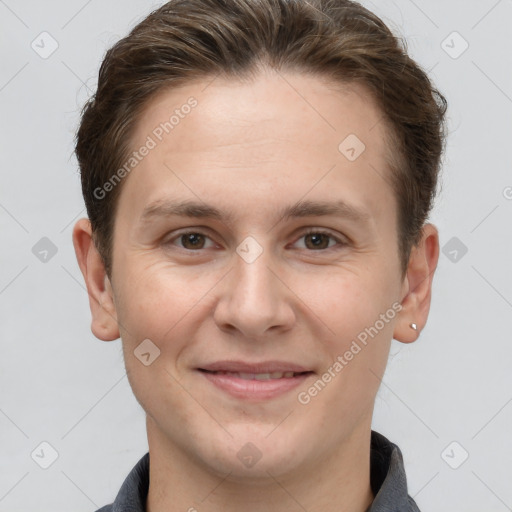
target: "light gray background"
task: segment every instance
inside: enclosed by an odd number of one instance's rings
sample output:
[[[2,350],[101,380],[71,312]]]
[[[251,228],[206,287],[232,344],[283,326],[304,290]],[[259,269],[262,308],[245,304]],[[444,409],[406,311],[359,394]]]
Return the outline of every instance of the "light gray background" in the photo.
[[[0,0],[1,65],[0,69],[1,147],[0,223],[3,239],[0,272],[1,344],[0,365],[0,511],[88,512],[112,501],[128,471],[147,450],[144,415],[133,396],[125,375],[120,340],[104,344],[91,334],[88,298],[70,238],[74,221],[85,215],[72,144],[80,107],[95,88],[98,68],[105,50],[161,2],[153,3],[140,0],[60,0],[46,1]],[[443,252],[436,272],[430,320],[416,343],[406,345],[393,341],[389,365],[377,398],[373,427],[397,443],[404,454],[410,492],[423,512],[500,512],[512,509],[512,388],[511,363],[512,273],[512,174],[511,169],[512,99],[512,1],[399,0],[363,3],[408,39],[410,54],[427,70],[449,101],[449,141],[444,166],[441,193],[431,220],[439,227]],[[44,60],[30,45],[45,30],[59,43],[56,51]],[[46,470],[33,460],[45,440],[58,452],[58,459]],[[42,263],[31,250],[45,236],[57,247],[57,253]],[[468,248],[455,261],[451,238]],[[469,48],[457,58],[465,43],[454,31],[467,41]]]

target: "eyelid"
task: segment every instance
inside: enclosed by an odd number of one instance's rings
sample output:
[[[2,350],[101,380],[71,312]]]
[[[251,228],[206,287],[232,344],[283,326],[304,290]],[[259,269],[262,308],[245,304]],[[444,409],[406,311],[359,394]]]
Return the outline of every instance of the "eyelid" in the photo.
[[[333,234],[333,232],[325,228],[305,228],[305,231],[300,231],[300,235],[297,240],[309,234],[322,234],[328,236],[337,242],[337,245],[341,246],[345,246],[349,245],[349,241],[346,237]],[[328,250],[334,248],[332,247],[324,250]],[[315,251],[310,251],[313,252]]]
[[[337,242],[334,246],[323,249],[313,250],[304,249],[308,252],[325,252],[350,245],[350,240],[344,236],[335,234],[327,228],[317,228],[309,226],[298,229],[298,235],[295,235],[293,244],[305,236],[311,234],[324,234]],[[176,231],[171,238],[164,238],[164,245],[173,245],[172,242],[187,234],[198,234],[210,239],[215,245],[216,242],[211,233],[212,233],[210,229],[204,226],[184,228]],[[177,246],[178,249],[191,253],[204,251],[206,249],[188,249]]]
[[[196,228],[192,227],[190,228],[183,228],[172,232],[172,237],[166,237],[169,233],[163,237],[162,241],[163,245],[174,245],[171,243],[178,239],[182,236],[188,234],[198,234],[210,239],[214,244],[218,244],[215,241],[209,228],[201,226]],[[177,248],[190,253],[195,252],[201,252],[201,249],[195,250],[187,249],[177,246]]]

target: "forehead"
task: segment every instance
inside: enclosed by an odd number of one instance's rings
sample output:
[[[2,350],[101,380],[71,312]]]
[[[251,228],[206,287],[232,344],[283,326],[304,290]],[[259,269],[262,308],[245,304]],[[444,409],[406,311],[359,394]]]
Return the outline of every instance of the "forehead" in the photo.
[[[373,146],[376,152],[384,149],[386,136],[383,115],[369,90],[361,84],[329,81],[324,77],[296,72],[281,72],[264,68],[255,78],[246,80],[212,77],[195,80],[175,88],[165,88],[156,93],[147,103],[133,133],[132,141],[134,146],[167,122],[171,124],[161,135],[167,140],[158,141],[172,147],[171,132],[175,140],[185,130],[177,128],[181,124],[195,130],[195,137],[189,141],[190,149],[202,149],[210,145],[220,146],[216,142],[250,142],[255,135],[282,133],[307,140],[310,146],[331,145],[337,149],[338,142],[351,133]],[[197,104],[192,108],[188,108],[191,103]]]
[[[242,81],[217,77],[200,80],[172,89],[162,90],[148,103],[138,121],[132,137],[132,146],[135,150],[151,142],[152,148],[129,175],[121,199],[133,215],[142,213],[147,204],[175,195],[203,198],[217,197],[220,205],[229,196],[231,204],[238,196],[241,208],[247,198],[239,194],[244,190],[267,206],[269,211],[284,201],[299,200],[309,194],[321,194],[323,199],[339,199],[344,194],[352,197],[352,204],[365,204],[375,217],[382,214],[382,200],[388,204],[392,191],[388,184],[387,141],[382,113],[367,90],[356,84],[335,86],[318,77],[292,72],[263,72],[253,80]]]

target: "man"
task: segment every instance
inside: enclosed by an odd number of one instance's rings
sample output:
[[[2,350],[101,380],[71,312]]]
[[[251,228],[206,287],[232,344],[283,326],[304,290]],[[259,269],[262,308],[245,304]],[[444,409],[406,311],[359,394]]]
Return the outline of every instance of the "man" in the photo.
[[[444,99],[378,18],[355,2],[285,0],[173,0],[151,14],[108,52],[101,67],[97,92],[84,109],[76,146],[89,218],[77,221],[72,238],[90,298],[93,334],[106,342],[121,337],[129,383],[146,414],[149,451],[128,476],[114,503],[100,511],[273,511],[296,510],[344,512],[418,511],[408,492],[400,448],[370,428],[374,404],[393,338],[404,343],[414,342],[427,320],[439,247],[437,228],[426,221],[434,196],[443,142]]]

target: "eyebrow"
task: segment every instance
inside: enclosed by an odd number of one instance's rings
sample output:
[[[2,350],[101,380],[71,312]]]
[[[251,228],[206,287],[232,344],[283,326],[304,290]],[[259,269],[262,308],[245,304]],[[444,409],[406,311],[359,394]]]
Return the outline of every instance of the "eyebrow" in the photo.
[[[155,219],[173,216],[216,219],[227,224],[232,223],[234,216],[232,211],[223,212],[214,206],[201,202],[190,200],[178,201],[158,200],[145,207],[139,220],[140,224],[146,224]],[[371,220],[371,215],[366,211],[340,200],[334,202],[303,200],[293,205],[287,206],[280,211],[279,218],[285,219],[306,217],[336,215],[360,223],[366,223]]]

